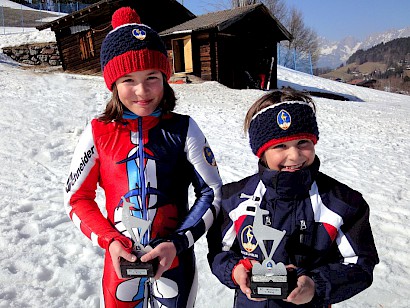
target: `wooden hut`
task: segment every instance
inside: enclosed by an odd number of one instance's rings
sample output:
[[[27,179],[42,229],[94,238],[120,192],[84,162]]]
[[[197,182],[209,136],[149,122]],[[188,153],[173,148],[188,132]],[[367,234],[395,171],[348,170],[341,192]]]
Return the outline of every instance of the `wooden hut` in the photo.
[[[291,40],[291,35],[285,28],[269,11],[263,4],[257,4],[234,9],[205,14],[163,31],[159,33],[166,44],[170,60],[173,66],[174,73],[192,74],[206,80],[213,80],[232,88],[258,88],[271,89],[277,87],[277,43],[284,40]]]
[[[56,39],[60,55],[60,60],[65,71],[84,74],[100,74],[101,70],[100,65],[100,52],[102,41],[111,29],[111,17],[115,10],[124,6],[129,6],[135,9],[138,13],[142,22],[159,32],[192,19],[196,16],[175,0],[140,0],[136,1],[128,0],[103,0],[84,9],[37,27],[38,31],[49,28],[55,32]]]

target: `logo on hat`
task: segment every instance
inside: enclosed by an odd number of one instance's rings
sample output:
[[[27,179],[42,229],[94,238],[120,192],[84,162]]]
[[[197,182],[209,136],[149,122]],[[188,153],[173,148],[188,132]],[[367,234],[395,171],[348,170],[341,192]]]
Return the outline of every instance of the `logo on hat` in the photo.
[[[285,110],[282,109],[277,115],[277,123],[279,127],[283,130],[287,130],[290,127],[291,123],[291,117],[289,113]]]
[[[140,40],[144,40],[146,37],[146,32],[144,30],[138,29],[133,29],[132,32],[133,36]]]

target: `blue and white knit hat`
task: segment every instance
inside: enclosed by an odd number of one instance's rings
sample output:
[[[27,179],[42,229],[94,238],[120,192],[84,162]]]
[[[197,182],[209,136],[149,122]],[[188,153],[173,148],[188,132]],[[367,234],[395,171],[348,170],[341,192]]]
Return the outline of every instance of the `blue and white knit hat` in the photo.
[[[310,139],[315,145],[319,138],[319,132],[316,120],[315,112],[311,104],[301,101],[288,101],[270,106],[260,111],[254,115],[250,123],[249,130],[249,139],[251,148],[254,154],[260,158],[267,149],[277,144],[298,139]]]
[[[112,19],[112,24],[113,30],[109,32],[102,43],[100,59],[105,82],[109,90],[112,91],[112,87],[117,79],[129,73],[150,69],[154,69],[163,72],[168,80],[171,75],[171,69],[168,61],[166,49],[158,33],[146,25],[142,24],[136,11],[129,7],[122,7],[114,12]]]

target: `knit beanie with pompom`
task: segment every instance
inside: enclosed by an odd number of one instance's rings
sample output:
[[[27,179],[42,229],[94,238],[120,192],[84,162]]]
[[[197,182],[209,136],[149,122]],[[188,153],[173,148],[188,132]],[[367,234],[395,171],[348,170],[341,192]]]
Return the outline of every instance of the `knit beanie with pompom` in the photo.
[[[151,69],[160,71],[165,74],[167,80],[169,80],[171,73],[171,69],[168,60],[165,46],[157,32],[146,25],[142,24],[136,11],[129,7],[122,7],[114,12],[112,19],[112,24],[113,30],[109,32],[102,43],[100,59],[104,78],[107,87],[111,92],[113,85],[117,79],[125,75],[133,72]]]

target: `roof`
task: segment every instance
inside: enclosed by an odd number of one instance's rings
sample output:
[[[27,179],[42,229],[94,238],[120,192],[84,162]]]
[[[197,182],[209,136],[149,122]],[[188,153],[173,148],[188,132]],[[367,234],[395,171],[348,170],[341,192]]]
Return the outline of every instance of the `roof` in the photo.
[[[269,11],[263,4],[259,3],[259,4],[250,5],[228,10],[219,11],[198,16],[195,18],[176,26],[163,31],[159,33],[162,36],[181,33],[185,33],[216,28],[218,31],[222,31],[238,21],[243,19],[251,13],[259,10],[266,15],[273,19],[280,31],[281,31],[285,40],[292,40],[292,35],[288,31]]]

